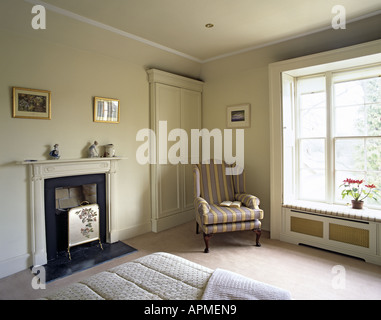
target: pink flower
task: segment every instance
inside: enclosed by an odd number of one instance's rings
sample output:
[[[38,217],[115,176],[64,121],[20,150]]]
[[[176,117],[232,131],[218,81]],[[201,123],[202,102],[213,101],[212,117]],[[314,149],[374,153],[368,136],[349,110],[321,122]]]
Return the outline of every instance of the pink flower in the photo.
[[[352,184],[357,184],[359,185],[363,183],[365,181],[363,180],[356,180],[348,178],[342,182],[345,182],[343,183]]]
[[[344,186],[344,190],[342,190],[341,194],[343,199],[347,196],[352,198],[357,201],[359,201],[363,200],[368,197],[372,198],[377,201],[376,196],[378,196],[378,190],[377,190],[375,185],[373,184],[368,184],[364,186],[369,190],[365,190],[363,187],[359,186],[364,182],[364,180],[354,179],[348,178],[343,181],[344,182],[340,187]]]

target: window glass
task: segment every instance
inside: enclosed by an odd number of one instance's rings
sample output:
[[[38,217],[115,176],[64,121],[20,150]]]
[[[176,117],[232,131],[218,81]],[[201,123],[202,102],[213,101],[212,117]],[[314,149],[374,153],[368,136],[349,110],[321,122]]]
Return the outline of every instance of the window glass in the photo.
[[[333,87],[333,98],[335,113],[335,136],[342,136],[375,135],[381,135],[381,77],[372,77],[365,79],[348,81],[335,83]]]
[[[361,171],[365,170],[366,165],[365,164],[365,150],[364,139],[337,139],[335,145],[335,170]]]

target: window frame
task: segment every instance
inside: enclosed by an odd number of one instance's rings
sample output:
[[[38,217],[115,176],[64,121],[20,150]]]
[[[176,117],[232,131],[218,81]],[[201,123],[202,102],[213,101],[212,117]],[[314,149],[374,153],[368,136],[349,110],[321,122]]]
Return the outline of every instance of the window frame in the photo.
[[[363,65],[368,65],[381,62],[381,40],[373,41],[333,50],[287,60],[275,62],[269,64],[269,101],[270,135],[270,168],[269,172],[270,178],[270,207],[268,212],[271,214],[270,223],[270,234],[271,238],[280,240],[283,233],[284,223],[283,214],[285,205],[288,200],[286,196],[284,184],[284,173],[283,150],[284,146],[283,128],[282,87],[283,75],[299,76],[308,73],[316,73],[328,71],[333,69],[346,68]],[[335,210],[334,206],[331,210]]]
[[[295,161],[293,167],[295,167],[294,173],[295,191],[293,196],[294,200],[299,200],[330,204],[345,204],[349,201],[338,201],[338,192],[336,183],[338,171],[346,171],[337,169],[336,154],[336,142],[340,140],[346,140],[350,139],[363,140],[365,146],[366,140],[380,138],[381,136],[364,134],[365,135],[352,135],[348,136],[344,135],[337,136],[335,127],[336,119],[336,106],[334,102],[334,84],[339,83],[368,79],[381,76],[381,63],[364,66],[360,66],[353,68],[336,69],[324,72],[293,77],[288,74],[287,76],[292,78],[294,91],[293,108],[295,132],[294,155],[291,161]],[[307,92],[300,92],[299,87],[300,81],[314,78],[324,78],[325,86],[324,90],[311,91],[310,93],[325,92],[325,111],[326,117],[325,122],[326,128],[324,136],[303,136],[301,127],[302,123],[301,116],[303,109],[301,102],[301,96]],[[301,175],[303,170],[300,159],[303,156],[301,148],[303,141],[310,141],[312,140],[322,140],[324,147],[324,168],[313,168],[317,170],[324,170],[324,197],[319,199],[315,198],[303,197],[301,191],[302,184]],[[362,170],[350,170],[356,172],[367,174],[372,171],[365,168]],[[367,204],[368,208],[381,209],[381,204],[377,205]],[[347,79],[335,81],[342,75],[346,75]],[[363,71],[369,71],[367,76],[362,75]],[[365,182],[373,183],[370,180]]]

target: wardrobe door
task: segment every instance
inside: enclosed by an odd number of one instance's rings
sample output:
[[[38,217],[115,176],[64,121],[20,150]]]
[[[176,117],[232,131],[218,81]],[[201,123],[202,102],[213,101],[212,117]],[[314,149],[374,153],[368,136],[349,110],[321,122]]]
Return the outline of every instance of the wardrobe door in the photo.
[[[191,142],[191,129],[201,129],[201,92],[185,89],[181,89],[181,128],[186,131],[188,139],[188,156],[187,163],[182,164],[182,196],[183,202],[182,204],[183,210],[192,210],[193,214],[193,200],[194,200],[192,163],[198,163],[199,161],[200,150],[194,151],[192,153]]]
[[[158,162],[156,168],[157,187],[156,191],[158,197],[156,205],[153,209],[157,211],[156,218],[162,218],[176,213],[181,210],[182,204],[181,197],[182,193],[180,184],[181,180],[180,172],[180,168],[178,164],[171,164],[176,161],[170,156],[169,151],[175,143],[174,141],[168,141],[168,134],[174,129],[181,128],[181,90],[176,87],[163,84],[156,84],[156,143],[157,156]]]

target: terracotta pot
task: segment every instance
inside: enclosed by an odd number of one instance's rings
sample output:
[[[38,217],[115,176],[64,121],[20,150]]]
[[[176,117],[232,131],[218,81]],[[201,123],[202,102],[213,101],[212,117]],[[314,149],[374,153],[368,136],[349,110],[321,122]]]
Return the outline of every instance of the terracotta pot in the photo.
[[[352,200],[351,203],[352,201],[352,208],[355,209],[363,209],[363,203],[365,202],[361,201]]]

